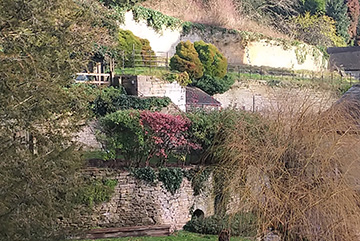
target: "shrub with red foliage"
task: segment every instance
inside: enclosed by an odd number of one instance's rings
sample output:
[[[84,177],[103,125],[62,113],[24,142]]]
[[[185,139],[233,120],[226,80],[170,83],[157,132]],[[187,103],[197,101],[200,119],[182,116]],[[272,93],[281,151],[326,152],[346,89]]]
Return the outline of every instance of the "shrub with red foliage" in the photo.
[[[150,160],[154,155],[163,159],[167,159],[170,153],[172,153],[175,151],[184,153],[188,153],[192,149],[200,149],[201,147],[197,144],[193,143],[189,140],[187,131],[191,125],[191,123],[189,119],[180,115],[171,115],[158,112],[143,111],[140,115],[140,124],[143,126],[148,145],[151,146],[150,150],[151,150],[146,161],[146,165],[148,165]]]

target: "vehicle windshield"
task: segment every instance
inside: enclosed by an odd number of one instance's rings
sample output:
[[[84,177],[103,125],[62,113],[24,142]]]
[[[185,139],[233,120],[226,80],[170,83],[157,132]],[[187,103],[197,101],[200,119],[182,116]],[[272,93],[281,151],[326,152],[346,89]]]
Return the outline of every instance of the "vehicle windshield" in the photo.
[[[88,76],[84,75],[78,75],[76,78],[77,81],[89,81],[89,80]]]

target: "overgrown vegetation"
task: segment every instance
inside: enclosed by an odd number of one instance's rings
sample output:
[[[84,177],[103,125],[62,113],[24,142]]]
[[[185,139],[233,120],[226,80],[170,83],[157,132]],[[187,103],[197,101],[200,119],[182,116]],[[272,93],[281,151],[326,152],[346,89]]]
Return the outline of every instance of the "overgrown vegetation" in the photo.
[[[202,168],[204,169],[198,168],[191,168],[193,169],[183,170],[183,174],[191,183],[192,188],[195,196],[199,195],[204,189],[205,188],[204,186],[206,182],[209,178],[211,173],[211,169],[209,168]]]
[[[173,196],[180,187],[184,177],[186,177],[191,183],[195,196],[200,194],[204,189],[204,184],[209,178],[211,171],[209,168],[201,169],[197,168],[187,169],[183,169],[175,167],[163,167],[159,169],[158,174],[154,169],[150,167],[145,167],[141,168],[137,168],[131,169],[131,175],[140,180],[142,180],[152,185],[156,184],[158,181],[162,182],[166,190],[168,190]]]
[[[153,28],[157,31],[161,31],[164,27],[172,29],[175,29],[183,25],[183,21],[180,20],[180,19],[168,16],[161,13],[161,12],[146,8],[140,6],[133,8],[134,19],[137,21],[142,20],[148,21],[147,22],[148,26],[152,27]]]
[[[234,127],[222,133],[223,139],[213,150],[222,161],[218,167],[223,173],[224,185],[239,197],[239,203],[228,211],[234,212],[254,210],[257,217],[259,234],[266,233],[270,227],[280,232],[284,240],[316,240],[320,238],[326,240],[356,240],[356,228],[360,223],[359,195],[356,190],[356,180],[358,180],[358,165],[352,161],[359,158],[359,151],[353,147],[359,144],[359,137],[350,133],[357,132],[357,118],[359,111],[357,102],[345,102],[325,112],[320,112],[314,109],[313,103],[303,103],[301,107],[293,106],[288,102],[272,115],[258,118],[256,122],[249,122],[239,117]],[[333,226],[334,221],[338,224]]]
[[[183,26],[187,33],[193,26],[203,29],[207,25],[215,26],[230,29],[235,29],[240,31],[260,33],[273,39],[290,39],[294,38],[314,45],[320,41],[311,36],[320,36],[321,40],[329,38],[326,35],[330,25],[321,25],[321,30],[318,32],[311,31],[304,33],[302,28],[295,28],[292,19],[305,16],[307,14],[311,15],[313,18],[317,17],[319,21],[330,17],[329,21],[333,21],[330,28],[336,27],[336,37],[341,39],[340,44],[345,43],[349,45],[354,44],[357,36],[356,29],[358,25],[359,13],[359,4],[358,0],[345,1],[337,0],[286,0],[282,1],[272,0],[258,0],[254,1],[246,0],[209,0],[205,1],[199,0],[192,1],[184,0],[180,1],[168,0],[160,4],[158,0],[148,0],[143,5],[150,8],[159,10],[168,15],[180,18],[184,21]],[[331,42],[331,45],[336,45],[340,42]],[[186,21],[194,22],[197,24],[190,24]],[[321,45],[326,45],[326,42],[322,42]],[[310,42],[315,39],[316,42]]]
[[[209,76],[218,78],[222,79],[226,75],[227,69],[227,60],[223,54],[213,45],[209,43],[205,43],[205,42],[201,40],[201,41],[194,42],[194,47],[199,56],[200,62],[202,63],[203,67],[203,71],[204,75],[208,75]]]
[[[134,35],[131,31],[127,30],[119,30],[118,35],[118,41],[116,49],[117,53],[117,65],[125,67],[134,67],[139,65],[143,65],[148,66],[154,64],[150,61],[155,58],[155,54],[151,49],[149,41],[145,39],[142,39]]]
[[[189,41],[185,41],[187,42],[180,42],[176,47],[176,52],[174,56],[170,59],[170,66],[171,70],[175,70],[181,72],[187,72],[189,75],[191,79],[195,79],[199,78],[203,76],[203,66],[200,60],[197,52],[194,47],[194,45]]]
[[[95,205],[100,203],[109,201],[114,192],[115,187],[118,183],[116,179],[88,179],[82,187],[77,195],[76,200],[80,203],[85,205],[91,208]]]
[[[0,133],[1,137],[0,150],[2,160],[0,164],[0,239],[19,241],[62,240],[74,229],[65,223],[77,224],[84,207],[75,202],[75,197],[82,182],[78,173],[83,164],[76,145],[72,140],[72,133],[78,129],[80,123],[88,116],[87,109],[75,104],[81,102],[81,98],[74,92],[68,91],[73,80],[71,76],[85,67],[93,48],[93,42],[106,44],[111,31],[98,23],[99,17],[93,19],[87,4],[78,4],[71,0],[55,0],[51,1],[35,0],[28,1],[16,0],[5,0],[0,2],[0,93]]]
[[[207,93],[211,95],[217,94],[221,94],[225,92],[230,89],[231,86],[235,83],[235,79],[230,75],[226,75],[224,78],[220,78],[207,75],[205,75],[199,79],[193,80],[192,85],[197,87],[201,89]]]
[[[127,110],[123,110],[107,115],[100,120],[103,135],[101,138],[109,154],[109,159],[122,158],[129,162],[128,165],[138,167],[145,164],[147,167],[151,160],[155,159],[159,165],[163,165],[170,157],[178,158],[182,161],[182,157],[192,149],[197,149],[201,147],[189,139],[187,131],[191,123],[187,118],[180,115],[171,115],[158,112],[143,111]]]

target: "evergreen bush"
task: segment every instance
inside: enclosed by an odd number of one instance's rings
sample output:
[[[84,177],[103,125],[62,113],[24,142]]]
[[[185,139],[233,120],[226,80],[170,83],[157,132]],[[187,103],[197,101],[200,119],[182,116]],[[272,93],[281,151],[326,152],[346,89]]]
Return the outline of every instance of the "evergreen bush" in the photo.
[[[170,66],[171,70],[175,70],[181,72],[187,72],[189,75],[191,79],[195,79],[199,78],[203,76],[203,66],[199,58],[199,56],[195,49],[193,44],[189,41],[185,41],[187,42],[180,42],[176,47],[176,52],[174,56],[170,59]]]
[[[191,232],[199,233],[204,234],[218,235],[223,229],[230,229],[231,236],[246,236],[248,237],[256,235],[256,217],[251,213],[238,213],[232,216],[226,215],[225,216],[221,215],[214,215],[209,217],[201,218],[194,217],[184,226],[184,230]]]
[[[208,75],[214,77],[221,78],[225,77],[225,76],[227,72],[227,60],[221,52],[213,45],[209,43],[205,43],[205,42],[201,40],[194,43],[194,47],[197,52],[199,56],[199,58],[203,66],[203,69],[204,75]]]
[[[234,83],[235,81],[233,77],[229,75],[227,75],[223,78],[215,77],[208,75],[204,75],[203,77],[199,79],[193,80],[192,85],[193,85],[201,89],[207,93],[211,95],[217,94],[220,93],[220,94],[225,92],[230,89],[230,88]]]

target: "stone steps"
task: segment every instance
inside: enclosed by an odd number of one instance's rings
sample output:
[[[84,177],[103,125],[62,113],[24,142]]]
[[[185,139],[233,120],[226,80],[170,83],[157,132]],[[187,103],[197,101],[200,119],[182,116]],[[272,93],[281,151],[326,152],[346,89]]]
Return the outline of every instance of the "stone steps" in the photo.
[[[98,229],[90,230],[85,237],[87,239],[111,238],[124,237],[150,236],[167,236],[171,234],[170,229],[170,225],[154,225],[152,226],[133,226],[129,227],[111,228]]]

